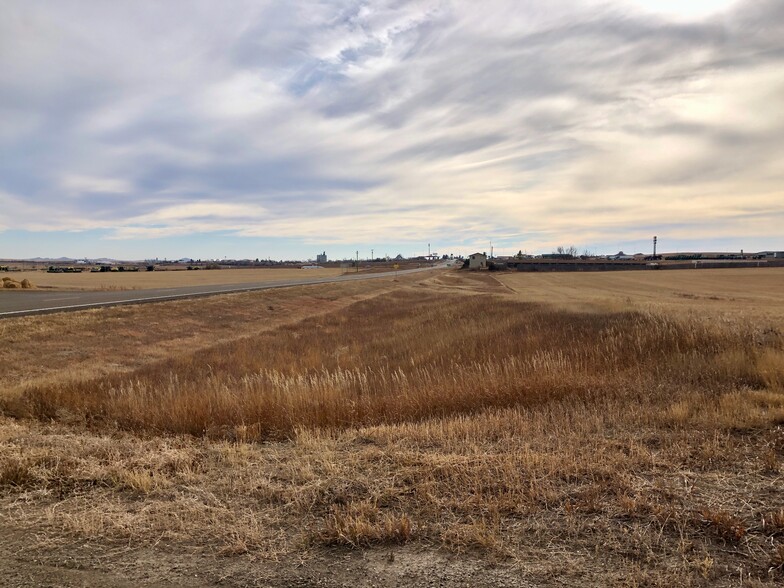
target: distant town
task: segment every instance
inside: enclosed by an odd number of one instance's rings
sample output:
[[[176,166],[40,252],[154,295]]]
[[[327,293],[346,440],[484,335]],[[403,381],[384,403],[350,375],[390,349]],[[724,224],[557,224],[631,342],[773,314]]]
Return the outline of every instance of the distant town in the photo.
[[[366,257],[356,254],[354,258],[331,259],[325,250],[316,254],[313,259],[301,260],[297,259],[277,260],[260,258],[246,259],[197,259],[185,257],[174,260],[156,258],[131,261],[106,258],[68,258],[0,259],[0,271],[46,270],[55,273],[105,272],[179,270],[214,270],[226,268],[261,268],[268,267],[314,269],[325,267],[340,267],[348,270],[372,266],[421,264],[451,261],[460,262],[464,268],[497,271],[506,270],[529,271],[565,271],[631,269],[677,269],[703,267],[784,266],[784,251],[730,252],[682,252],[656,253],[654,244],[653,252],[628,254],[622,251],[613,254],[599,255],[587,251],[579,252],[575,246],[557,247],[552,253],[530,254],[521,251],[514,255],[495,255],[477,251],[467,256],[435,253],[406,257],[401,254]]]

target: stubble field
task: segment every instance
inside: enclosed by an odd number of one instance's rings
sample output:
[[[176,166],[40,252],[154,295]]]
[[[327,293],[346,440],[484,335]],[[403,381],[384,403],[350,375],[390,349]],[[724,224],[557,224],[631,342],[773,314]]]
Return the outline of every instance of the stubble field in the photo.
[[[113,290],[131,290],[213,285],[261,283],[294,279],[306,279],[337,276],[342,274],[341,268],[297,269],[285,269],[266,268],[262,269],[179,270],[124,272],[93,272],[87,271],[79,273],[49,273],[41,270],[35,271],[12,272],[5,275],[19,282],[26,278],[38,288],[58,290],[83,290],[90,291]]]
[[[775,585],[784,578],[784,310],[781,269],[583,274],[472,274],[457,272],[224,296],[207,299],[1,321],[0,360],[5,370],[0,406],[0,520],[7,538],[0,550],[0,568],[10,586],[62,585],[497,586],[700,586]]]

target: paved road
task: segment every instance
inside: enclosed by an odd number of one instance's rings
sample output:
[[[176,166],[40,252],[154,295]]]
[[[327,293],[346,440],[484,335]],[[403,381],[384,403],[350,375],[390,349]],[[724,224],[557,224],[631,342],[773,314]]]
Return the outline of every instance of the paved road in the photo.
[[[373,279],[393,277],[391,272],[365,274],[349,274],[333,277],[293,279],[256,283],[198,286],[141,290],[109,291],[29,291],[17,290],[0,292],[0,319],[18,316],[80,310],[97,307],[158,302],[187,298],[192,298],[222,294],[278,288],[290,286]],[[446,267],[443,265],[397,271],[398,275],[416,273]]]

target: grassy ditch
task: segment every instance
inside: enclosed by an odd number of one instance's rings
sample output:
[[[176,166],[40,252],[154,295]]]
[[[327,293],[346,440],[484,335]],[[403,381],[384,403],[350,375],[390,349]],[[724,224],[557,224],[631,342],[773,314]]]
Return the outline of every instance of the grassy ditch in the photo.
[[[342,428],[408,422],[503,407],[530,406],[563,399],[583,403],[613,400],[655,408],[676,422],[694,408],[718,405],[726,395],[743,391],[754,393],[781,386],[784,360],[780,335],[761,343],[751,330],[744,332],[705,322],[676,320],[666,316],[640,312],[580,313],[489,297],[446,297],[405,291],[357,303],[349,309],[142,368],[131,373],[27,388],[22,396],[6,403],[3,411],[14,416],[54,420],[63,415],[95,425],[106,423],[126,430],[153,433],[183,433],[233,439],[256,440],[288,438],[299,427]],[[739,425],[753,415],[732,415]]]
[[[211,545],[222,556],[247,554],[270,559],[319,548],[393,546],[416,541],[523,567],[544,586],[577,570],[596,585],[711,585],[735,578],[742,567],[746,583],[773,584],[784,576],[784,498],[781,493],[784,451],[784,338],[770,327],[643,311],[579,312],[511,300],[496,294],[450,294],[425,287],[407,286],[333,311],[119,373],[66,381],[34,382],[2,400],[0,490],[7,497],[25,495],[25,503],[14,502],[14,524],[46,525],[53,533],[72,534],[92,540]]]

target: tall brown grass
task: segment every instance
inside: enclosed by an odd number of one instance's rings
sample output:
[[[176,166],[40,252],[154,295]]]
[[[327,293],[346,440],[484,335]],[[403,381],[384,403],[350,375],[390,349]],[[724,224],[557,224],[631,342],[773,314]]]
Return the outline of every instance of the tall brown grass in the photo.
[[[475,412],[492,407],[529,406],[566,398],[573,403],[592,403],[617,398],[663,407],[674,424],[687,418],[696,405],[688,397],[718,401],[727,393],[780,387],[784,377],[783,338],[778,332],[761,344],[753,330],[644,312],[580,313],[489,297],[449,296],[403,291],[359,303],[342,311],[123,374],[28,388],[20,397],[4,401],[5,414],[46,419],[79,419],[91,425],[110,424],[124,429],[254,440],[289,437],[300,427],[340,428],[397,423]],[[674,399],[674,391],[687,389],[690,396]]]

